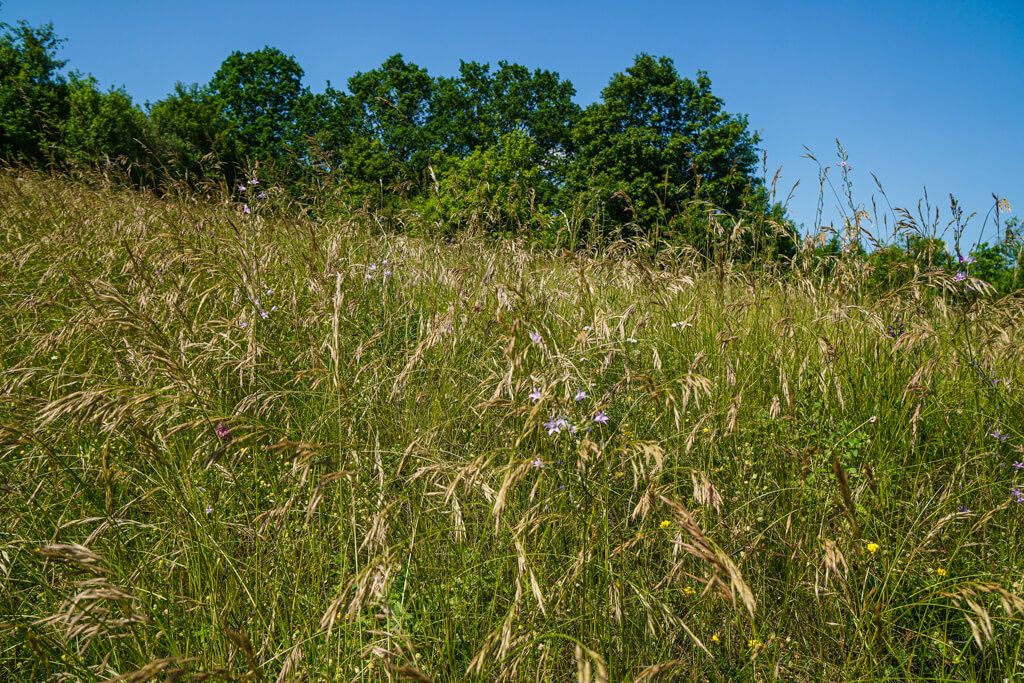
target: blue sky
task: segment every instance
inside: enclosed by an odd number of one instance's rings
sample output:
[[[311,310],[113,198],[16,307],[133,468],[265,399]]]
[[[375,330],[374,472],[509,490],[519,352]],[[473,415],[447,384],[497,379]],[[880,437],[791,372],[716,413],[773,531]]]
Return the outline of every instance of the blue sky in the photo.
[[[768,155],[769,179],[781,165],[780,200],[800,181],[789,204],[790,215],[808,229],[814,224],[819,192],[817,165],[803,157],[806,145],[825,164],[834,165],[837,137],[849,153],[855,202],[870,210],[872,193],[884,207],[870,172],[879,178],[892,205],[915,209],[926,188],[932,204],[940,207],[943,226],[949,216],[949,193],[955,194],[967,213],[977,212],[968,234],[975,239],[996,193],[1024,212],[1024,34],[1024,2],[750,2],[509,2],[291,2],[166,2],[6,0],[0,6],[0,21],[52,22],[57,33],[68,40],[60,53],[70,68],[93,74],[103,86],[124,86],[137,102],[156,101],[172,90],[175,81],[206,83],[229,52],[273,46],[296,57],[305,71],[305,84],[320,91],[328,80],[342,88],[351,74],[374,68],[397,51],[435,75],[454,75],[461,59],[493,63],[504,60],[556,71],[575,85],[581,106],[596,100],[612,74],[626,69],[638,52],[670,56],[682,75],[693,77],[698,69],[707,70],[728,111],[747,114]],[[841,223],[835,195],[826,187],[823,223]],[[995,237],[990,219],[983,238]]]

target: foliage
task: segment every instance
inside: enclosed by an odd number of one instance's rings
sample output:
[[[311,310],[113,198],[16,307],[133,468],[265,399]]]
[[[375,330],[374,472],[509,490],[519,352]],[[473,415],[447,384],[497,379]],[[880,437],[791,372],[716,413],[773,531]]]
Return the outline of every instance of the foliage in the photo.
[[[496,65],[462,61],[456,75],[435,77],[396,53],[375,69],[352,75],[345,91],[327,85],[321,93],[306,87],[298,60],[272,47],[229,54],[207,84],[175,85],[174,91],[142,112],[123,89],[102,90],[91,75],[62,76],[57,51],[61,43],[50,25],[37,27],[0,25],[0,161],[46,166],[66,162],[121,166],[131,183],[148,186],[237,187],[243,174],[259,166],[259,178],[275,181],[279,194],[321,209],[333,198],[336,211],[372,211],[378,223],[416,233],[451,235],[461,229],[495,235],[515,234],[543,245],[558,244],[576,249],[623,240],[652,254],[693,250],[707,263],[742,260],[754,270],[792,267],[801,253],[826,271],[837,257],[867,263],[865,286],[874,292],[906,286],[923,273],[959,272],[926,214],[919,223],[905,210],[898,218],[899,230],[910,237],[867,256],[860,242],[869,213],[854,202],[847,153],[838,147],[843,218],[842,253],[831,255],[814,246],[798,250],[798,233],[771,185],[756,175],[759,137],[749,129],[747,116],[729,113],[703,70],[693,79],[681,77],[671,59],[641,53],[625,71],[613,75],[598,102],[580,110],[572,83],[554,72],[502,61]],[[1012,220],[1005,241],[977,246],[969,273],[1005,295],[1024,283],[1019,271],[1021,239]],[[956,257],[967,218],[951,197]],[[822,193],[828,180],[826,168],[821,168]]]
[[[66,79],[58,72],[67,62],[57,59],[56,54],[63,40],[56,36],[51,24],[33,28],[24,22],[18,22],[14,27],[0,22],[0,159],[40,163],[52,158],[52,146],[59,137],[58,130],[68,111],[68,92]]]
[[[335,89],[328,84],[324,93],[303,92],[296,102],[294,109],[296,136],[294,151],[305,165],[315,167],[318,171],[339,175],[343,178],[349,175],[348,158],[361,124],[361,113],[359,105],[355,98]]]
[[[579,107],[572,100],[575,90],[570,82],[560,79],[557,73],[539,69],[531,72],[524,66],[501,61],[492,74],[489,65],[462,61],[457,78],[437,78],[431,100],[432,124],[441,149],[446,154],[464,158],[476,151],[497,146],[502,136],[517,134],[528,136],[533,140],[538,153],[533,162],[545,181],[537,186],[545,202],[553,202],[557,190],[566,180],[567,166],[572,156],[571,130],[579,114]]]
[[[550,230],[551,213],[541,202],[537,188],[544,186],[545,181],[541,174],[539,160],[544,153],[533,139],[521,133],[515,132],[502,135],[494,146],[478,149],[463,160],[452,156],[440,169],[441,176],[434,193],[422,203],[425,221],[436,226],[432,233],[451,236],[464,231],[481,232],[493,235],[523,235],[538,243],[552,244],[553,235],[543,233]]]
[[[405,195],[413,193],[424,187],[428,162],[435,145],[427,125],[430,118],[430,104],[433,82],[426,70],[404,60],[399,53],[386,60],[379,68],[353,75],[348,82],[349,89],[362,111],[358,133],[359,142],[352,163],[353,170],[360,173],[360,180],[392,186],[398,194]],[[373,171],[380,175],[373,178]]]
[[[883,292],[896,290],[908,284],[916,274],[914,258],[899,245],[886,245],[875,250],[867,257],[867,262],[870,269],[867,284],[873,291]]]
[[[907,255],[913,260],[927,268],[944,267],[949,265],[951,261],[944,241],[936,237],[927,237],[915,234],[907,237],[906,244]]]
[[[573,133],[579,153],[573,166],[571,186],[576,190],[599,189],[613,222],[634,224],[644,235],[656,225],[669,226],[675,216],[685,215],[687,206],[695,200],[706,201],[715,207],[734,214],[749,201],[749,193],[761,182],[755,176],[757,135],[747,131],[747,118],[726,113],[721,99],[711,95],[711,81],[705,72],[698,72],[696,81],[680,77],[670,58],[640,54],[627,72],[614,75],[602,94],[602,101],[587,107]]]
[[[858,243],[852,255],[866,261],[868,276],[865,284],[873,291],[879,293],[899,290],[923,273],[931,273],[948,268],[950,258],[946,250],[946,243],[938,238],[912,234],[907,237],[903,245],[894,244],[880,245],[868,255],[864,250],[863,246]]]
[[[242,158],[236,141],[232,134],[232,124],[224,115],[221,103],[209,89],[195,84],[186,85],[178,82],[170,95],[150,106],[148,116],[155,148],[154,153],[161,162],[169,166],[173,177],[194,181],[210,178],[215,180],[222,167],[229,169],[241,163]]]
[[[970,254],[972,261],[966,271],[973,277],[978,278],[992,285],[997,292],[1008,293],[1014,290],[1015,260],[1016,255],[1013,249],[1004,243],[998,243],[992,246],[987,242],[983,242],[973,247]]]
[[[295,139],[296,130],[293,110],[305,91],[301,83],[303,71],[295,59],[270,46],[260,50],[246,53],[234,51],[221,65],[210,82],[209,88],[216,98],[238,141],[240,154],[251,163],[273,161],[285,166],[290,162],[288,152]]]
[[[1017,291],[1024,282],[1021,271],[1021,267],[1024,263],[1024,226],[1019,216],[1015,216],[1006,221],[1003,238],[1001,242],[1001,248],[1007,264],[1008,268],[1012,268],[1004,291],[1011,292]]]
[[[76,76],[69,79],[68,88],[69,115],[60,123],[62,145],[69,159],[84,162],[100,160],[107,164],[122,163],[127,166],[142,159],[146,153],[144,142],[147,125],[146,115],[133,104],[130,96],[122,89],[112,89],[107,92],[101,92],[94,78]]]

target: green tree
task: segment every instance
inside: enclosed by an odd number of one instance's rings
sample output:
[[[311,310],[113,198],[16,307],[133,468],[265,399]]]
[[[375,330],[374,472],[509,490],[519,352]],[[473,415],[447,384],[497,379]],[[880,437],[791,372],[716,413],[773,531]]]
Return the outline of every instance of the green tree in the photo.
[[[236,141],[231,137],[232,126],[225,116],[219,100],[209,89],[195,84],[186,85],[179,82],[171,94],[150,106],[148,114],[155,152],[167,167],[173,177],[193,181],[214,177],[218,169],[225,165],[232,167],[240,161]]]
[[[946,242],[938,238],[915,234],[907,236],[906,243],[906,254],[921,267],[933,268],[948,265],[949,259]]]
[[[614,75],[602,93],[602,101],[587,107],[573,133],[578,152],[570,174],[573,191],[597,190],[612,222],[634,225],[641,233],[648,233],[657,225],[674,228],[674,217],[687,217],[687,205],[699,198],[733,215],[750,202],[766,204],[761,180],[755,176],[758,136],[748,130],[747,117],[726,113],[723,101],[711,93],[711,81],[705,72],[698,72],[696,81],[680,77],[670,58],[640,54],[625,72]],[[691,210],[689,222],[698,217]]]
[[[538,189],[547,201],[553,199],[556,188],[564,184],[567,165],[571,157],[572,128],[579,115],[579,107],[571,100],[576,91],[570,82],[559,78],[557,73],[539,69],[532,71],[523,66],[502,61],[492,74],[489,65],[462,61],[458,76],[453,78],[438,78],[435,82],[431,105],[431,120],[434,130],[433,137],[446,154],[464,158],[476,151],[495,147],[502,136],[516,134],[529,137],[534,143],[540,185]]]
[[[145,114],[133,104],[130,96],[122,89],[112,89],[106,92],[99,91],[95,77],[75,75],[69,80],[68,99],[69,114],[61,124],[62,144],[69,158],[85,162],[104,161],[108,163],[119,163],[135,167],[134,177],[139,178],[138,165],[147,154],[144,139],[147,124]]]
[[[67,61],[56,59],[56,53],[63,40],[56,36],[50,23],[40,27],[32,27],[23,21],[14,26],[0,22],[0,159],[40,162],[52,157],[51,145],[58,139],[60,125],[67,114],[67,81],[59,72]]]
[[[352,161],[352,170],[360,180],[371,183],[382,183],[402,195],[418,191],[427,185],[426,169],[436,146],[428,127],[433,81],[426,70],[404,60],[399,53],[387,59],[379,68],[366,72],[358,72],[349,79],[348,88],[361,110]]]
[[[475,150],[494,146],[499,134],[493,103],[494,94],[493,79],[487,64],[462,61],[460,65],[458,77],[438,77],[433,84],[430,103],[434,135],[438,138],[440,150],[451,157],[465,158]]]
[[[1009,273],[1008,291],[1013,292],[1024,286],[1024,276],[1021,272],[1021,266],[1024,261],[1024,224],[1017,215],[1006,221],[1004,229],[1004,235],[1001,245],[1007,261]]]
[[[993,246],[986,242],[982,242],[973,248],[968,262],[958,267],[967,272],[972,277],[986,281],[994,287],[997,292],[1004,294],[1014,291],[1018,285],[1015,281],[1015,249],[1006,242],[999,242]]]
[[[360,129],[362,111],[359,103],[355,98],[335,89],[328,83],[324,93],[304,92],[297,100],[294,108],[296,152],[306,165],[319,171],[344,177],[348,175],[349,155]]]
[[[436,189],[423,204],[425,218],[434,224],[436,233],[448,235],[465,230],[481,231],[490,234],[526,234],[533,240],[552,242],[550,213],[538,195],[537,188],[543,184],[539,163],[542,153],[533,139],[519,131],[501,135],[493,146],[481,147],[463,159],[454,158],[448,163]]]
[[[898,245],[893,244],[880,247],[867,256],[868,271],[867,286],[873,291],[882,293],[895,290],[909,283],[915,274],[915,255],[905,250]],[[842,250],[836,237],[837,255],[842,255]]]
[[[284,165],[294,141],[295,129],[294,108],[305,91],[301,83],[303,71],[295,59],[270,46],[254,52],[233,52],[221,65],[208,86],[218,100],[225,118],[230,122],[242,156],[251,161],[273,161]]]

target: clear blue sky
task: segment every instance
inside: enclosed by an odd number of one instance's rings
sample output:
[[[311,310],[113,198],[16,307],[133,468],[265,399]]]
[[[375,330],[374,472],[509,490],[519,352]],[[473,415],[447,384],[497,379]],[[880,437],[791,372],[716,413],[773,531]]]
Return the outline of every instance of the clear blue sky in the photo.
[[[950,192],[972,213],[975,238],[994,192],[1012,202],[1015,215],[1024,206],[1024,0],[981,2],[850,2],[581,2],[322,2],[168,2],[5,0],[0,7],[0,21],[52,22],[57,33],[68,40],[60,53],[70,68],[95,75],[103,86],[123,86],[140,103],[161,99],[177,81],[206,83],[229,52],[274,46],[298,59],[310,89],[322,90],[327,80],[342,88],[352,73],[373,69],[396,51],[435,75],[454,75],[461,60],[496,63],[499,59],[552,70],[574,83],[581,106],[596,100],[612,74],[626,69],[638,52],[670,56],[682,75],[693,77],[699,68],[709,72],[715,93],[724,99],[728,112],[748,114],[751,128],[760,132],[771,175],[782,166],[781,198],[799,180],[789,211],[797,222],[811,228],[818,200],[817,165],[802,157],[806,145],[825,163],[834,165],[836,137],[849,152],[855,201],[869,209],[877,175],[894,206],[916,207],[924,188],[947,220]],[[839,222],[836,197],[826,187],[824,223]],[[990,220],[984,237],[994,237]]]

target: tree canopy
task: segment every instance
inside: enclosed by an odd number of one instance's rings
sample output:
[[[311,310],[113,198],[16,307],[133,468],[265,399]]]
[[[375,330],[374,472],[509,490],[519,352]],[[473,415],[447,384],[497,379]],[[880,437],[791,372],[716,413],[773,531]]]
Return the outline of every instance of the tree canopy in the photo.
[[[56,58],[56,52],[63,41],[55,35],[51,23],[41,27],[32,27],[22,21],[13,26],[0,22],[0,159],[42,162],[51,155],[50,147],[57,140],[59,126],[67,116],[69,109],[67,82],[59,72],[66,62]]]
[[[747,116],[728,113],[703,70],[693,79],[681,77],[671,59],[642,54],[624,71],[613,75],[599,100],[584,109],[574,102],[575,86],[555,72],[503,61],[495,65],[463,60],[454,76],[435,76],[396,53],[378,67],[351,75],[343,91],[328,84],[322,92],[312,92],[303,82],[304,72],[296,59],[273,47],[229,54],[207,83],[178,84],[166,97],[141,109],[122,88],[102,91],[93,77],[61,74],[64,62],[56,57],[61,43],[50,26],[37,27],[0,25],[0,157],[39,163],[120,159],[129,167],[158,169],[148,176],[191,182],[234,178],[239,169],[260,165],[288,187],[317,175],[345,185],[353,197],[372,197],[378,208],[392,202],[419,202],[423,215],[436,216],[441,230],[449,233],[455,224],[481,225],[454,219],[456,208],[486,217],[492,231],[541,230],[545,217],[569,212],[596,199],[607,222],[639,235],[661,234],[697,243],[706,238],[693,218],[695,206],[709,205],[733,215],[741,209],[784,220],[780,207],[769,207],[756,171],[758,136],[749,130]]]
[[[587,107],[573,133],[578,152],[571,173],[571,185],[576,191],[598,190],[616,221],[637,224],[642,230],[657,222],[667,223],[671,216],[685,215],[686,205],[699,198],[727,211],[736,211],[750,191],[759,187],[760,179],[755,175],[758,137],[748,131],[747,117],[726,113],[723,101],[711,93],[711,80],[705,72],[698,72],[696,81],[680,77],[671,59],[641,54],[624,73],[615,74],[602,93],[602,101]]]
[[[226,58],[210,82],[209,89],[218,102],[238,141],[241,153],[252,160],[265,161],[284,159],[294,142],[295,127],[294,108],[305,91],[301,83],[303,71],[295,59],[272,47],[266,47],[258,51],[246,53],[234,52]]]

